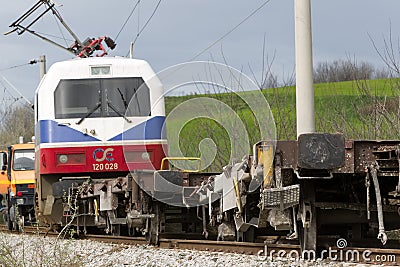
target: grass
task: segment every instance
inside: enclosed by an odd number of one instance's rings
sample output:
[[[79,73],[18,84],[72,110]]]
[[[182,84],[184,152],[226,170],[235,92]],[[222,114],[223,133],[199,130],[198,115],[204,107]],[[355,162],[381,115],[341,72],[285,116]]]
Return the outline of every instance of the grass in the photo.
[[[0,233],[0,266],[21,267],[31,267],[35,266],[48,267],[52,266],[63,267],[75,267],[82,266],[82,261],[78,255],[76,255],[74,248],[75,244],[70,240],[62,240],[58,241],[55,239],[45,238],[38,236],[31,237],[21,234],[17,235],[11,234]]]
[[[343,133],[347,139],[399,139],[400,125],[400,79],[381,79],[379,80],[351,81],[332,83],[322,83],[314,85],[315,103],[315,124],[317,132]],[[179,143],[185,156],[200,156],[198,145],[204,138],[211,138],[216,145],[217,155],[214,165],[219,169],[226,164],[229,159],[230,142],[229,135],[221,127],[221,123],[206,122],[204,118],[195,120],[185,125],[180,135],[170,129],[175,127],[174,123],[181,123],[177,121],[167,124],[168,141],[171,133],[175,136],[179,135]],[[263,96],[267,99],[274,117],[276,128],[276,139],[281,140],[286,139],[291,140],[296,139],[296,98],[294,85],[278,88],[262,90]],[[240,92],[237,96],[227,93],[203,95],[194,95],[174,97],[165,97],[167,115],[176,107],[187,100],[205,96],[216,99],[228,105],[235,111],[246,126],[251,145],[260,140],[260,136],[252,112],[239,96],[252,92]]]

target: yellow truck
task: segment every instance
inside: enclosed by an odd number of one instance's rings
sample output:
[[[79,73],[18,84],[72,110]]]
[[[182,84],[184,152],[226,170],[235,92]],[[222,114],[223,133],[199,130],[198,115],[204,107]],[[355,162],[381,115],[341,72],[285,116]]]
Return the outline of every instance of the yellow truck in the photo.
[[[6,213],[6,197],[8,193],[8,190],[10,186],[10,181],[8,180],[7,171],[7,151],[4,151],[0,150],[0,163],[2,167],[0,171],[0,214],[5,213]],[[0,216],[0,219],[2,219],[2,216]]]
[[[6,196],[8,211],[8,228],[11,230],[17,230],[21,226],[35,222],[34,199],[35,182],[34,161],[35,156],[34,143],[24,143],[20,144],[14,144],[8,148],[7,158],[8,158],[6,167],[3,164],[2,171],[6,168],[9,185]]]

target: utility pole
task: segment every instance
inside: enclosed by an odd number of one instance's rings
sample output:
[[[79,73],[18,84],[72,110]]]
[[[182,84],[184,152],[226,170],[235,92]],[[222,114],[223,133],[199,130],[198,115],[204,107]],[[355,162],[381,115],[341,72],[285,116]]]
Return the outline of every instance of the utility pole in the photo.
[[[39,58],[40,68],[40,79],[42,79],[46,73],[46,59],[45,55],[41,55]]]
[[[297,131],[297,137],[303,134],[315,132],[314,103],[313,71],[312,48],[311,17],[311,0],[294,0],[295,6],[295,30],[296,74],[296,109]],[[308,214],[308,218],[302,218],[302,233],[299,239],[301,247],[303,251],[316,251],[317,247],[317,214],[315,204],[316,199],[315,192],[315,179],[306,179],[300,182],[300,191],[302,194],[300,207],[302,214]]]
[[[313,71],[312,48],[311,17],[311,7],[310,0],[294,0],[295,6],[295,43],[296,65],[296,107],[297,129],[297,136],[304,133],[310,133],[315,132],[314,103]]]

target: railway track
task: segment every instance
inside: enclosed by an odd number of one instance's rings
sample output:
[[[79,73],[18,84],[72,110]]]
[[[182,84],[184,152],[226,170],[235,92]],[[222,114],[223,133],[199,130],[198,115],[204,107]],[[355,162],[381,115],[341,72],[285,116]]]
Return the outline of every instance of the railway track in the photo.
[[[299,245],[287,244],[253,243],[203,240],[187,240],[165,239],[160,239],[160,248],[201,250],[205,251],[218,252],[237,253],[253,255],[257,255],[260,260],[272,260],[278,258],[285,258],[289,257],[299,259],[301,258],[315,260],[320,258],[323,259],[329,259],[335,261],[346,262],[367,263],[391,265],[400,265],[400,249],[395,250],[391,249],[362,248],[352,247],[343,248],[333,247],[329,249],[322,250],[314,254],[307,251],[302,253]]]
[[[316,252],[306,251],[302,253],[299,245],[281,243],[277,244],[271,243],[254,243],[226,241],[200,240],[173,239],[167,238],[160,238],[159,247],[165,249],[192,250],[214,252],[235,253],[259,256],[260,261],[272,260],[280,258],[287,258],[308,259],[313,260],[322,259],[341,262],[349,262],[369,264],[377,264],[391,266],[400,266],[400,249],[363,248],[355,247],[348,247],[344,248],[332,247]],[[77,238],[109,243],[129,245],[146,245],[148,241],[143,237],[134,237],[86,234]],[[58,233],[52,231],[48,228],[44,227],[25,226],[21,232],[9,231],[5,225],[0,225],[0,232],[27,234],[33,234],[47,236],[58,236]]]

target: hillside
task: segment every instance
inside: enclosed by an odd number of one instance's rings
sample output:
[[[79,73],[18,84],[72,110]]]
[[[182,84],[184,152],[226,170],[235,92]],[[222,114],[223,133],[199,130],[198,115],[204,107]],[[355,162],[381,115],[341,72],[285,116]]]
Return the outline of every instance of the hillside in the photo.
[[[354,81],[333,83],[321,83],[315,85],[315,119],[317,132],[342,132],[347,139],[399,139],[400,121],[400,84],[398,79],[384,79],[380,80]],[[186,156],[199,156],[198,143],[205,138],[211,138],[215,143],[217,150],[217,157],[214,165],[224,166],[229,158],[227,151],[230,147],[228,135],[218,123],[205,119],[196,119],[187,124],[182,130],[179,139],[181,149]],[[277,137],[278,140],[290,140],[296,138],[295,95],[295,86],[261,90],[271,108],[275,120]],[[217,99],[229,105],[237,113],[248,129],[249,139],[252,144],[260,140],[250,110],[237,95],[223,94],[196,95],[175,97],[165,97],[167,115],[175,107],[187,100],[203,96]],[[167,134],[170,127],[167,124]]]

